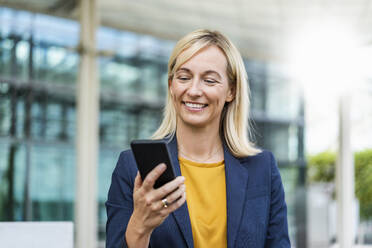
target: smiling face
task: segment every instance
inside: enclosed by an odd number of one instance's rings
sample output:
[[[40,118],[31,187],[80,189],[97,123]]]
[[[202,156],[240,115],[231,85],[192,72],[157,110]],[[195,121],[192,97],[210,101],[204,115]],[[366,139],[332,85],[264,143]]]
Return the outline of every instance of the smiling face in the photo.
[[[215,127],[219,128],[220,119],[222,110],[226,102],[232,101],[234,97],[232,88],[229,83],[226,70],[227,66],[227,61],[223,52],[217,46],[207,46],[199,51],[192,57],[178,68],[175,72],[170,84],[170,91],[177,114],[177,125],[185,125],[195,127]]]

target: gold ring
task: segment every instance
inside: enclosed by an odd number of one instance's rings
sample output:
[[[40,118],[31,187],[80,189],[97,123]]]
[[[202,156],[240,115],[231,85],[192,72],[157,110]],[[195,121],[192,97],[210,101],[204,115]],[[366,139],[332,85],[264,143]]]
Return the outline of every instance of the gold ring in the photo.
[[[164,208],[167,208],[168,207],[168,203],[166,198],[164,198],[163,200],[162,198],[162,203]]]

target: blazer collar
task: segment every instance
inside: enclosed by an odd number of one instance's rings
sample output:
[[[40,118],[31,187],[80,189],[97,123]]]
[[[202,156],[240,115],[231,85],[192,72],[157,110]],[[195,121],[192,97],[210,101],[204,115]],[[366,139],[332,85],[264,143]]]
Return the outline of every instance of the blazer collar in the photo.
[[[190,219],[188,211],[187,203],[183,204],[183,205],[173,212],[172,213],[183,235],[188,247],[190,248],[194,248]],[[169,140],[168,146],[171,157],[172,163],[174,167],[175,176],[181,176],[181,172],[178,157],[177,139],[175,133],[173,138]]]
[[[248,180],[248,170],[244,168],[241,164],[240,160],[233,156],[230,151],[226,144],[224,142],[224,154],[225,166],[226,188],[227,215],[227,247],[232,248],[236,246],[234,245],[238,231],[240,227],[240,222],[243,211]]]
[[[225,176],[226,178],[226,191],[227,213],[227,246],[230,248],[234,247],[234,243],[239,229],[241,217],[243,212],[244,202],[248,179],[248,170],[243,167],[238,159],[233,156],[225,143],[224,144]],[[191,225],[188,211],[187,202],[178,209],[172,213],[182,233],[189,248],[193,248],[193,241]],[[175,176],[181,176],[181,172],[178,157],[177,139],[175,134],[174,137],[169,140],[168,146],[171,156],[172,163],[174,167]]]

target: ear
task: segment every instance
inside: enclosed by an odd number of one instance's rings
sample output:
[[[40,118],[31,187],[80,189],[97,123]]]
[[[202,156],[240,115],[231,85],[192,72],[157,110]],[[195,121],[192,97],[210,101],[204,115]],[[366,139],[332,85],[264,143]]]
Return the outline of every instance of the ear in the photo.
[[[171,96],[173,96],[173,93],[171,87],[172,81],[170,78],[168,81],[168,88]]]
[[[234,86],[230,86],[228,92],[226,100],[226,102],[230,102],[234,100],[235,96],[235,88]]]

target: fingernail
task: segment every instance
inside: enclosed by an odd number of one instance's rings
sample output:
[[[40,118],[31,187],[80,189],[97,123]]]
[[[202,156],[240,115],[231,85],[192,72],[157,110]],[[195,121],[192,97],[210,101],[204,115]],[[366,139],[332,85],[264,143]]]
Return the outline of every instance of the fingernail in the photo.
[[[185,177],[183,176],[181,176],[181,181],[184,182],[185,181]]]
[[[165,169],[166,167],[167,166],[163,163],[162,163],[159,165],[161,169]]]

